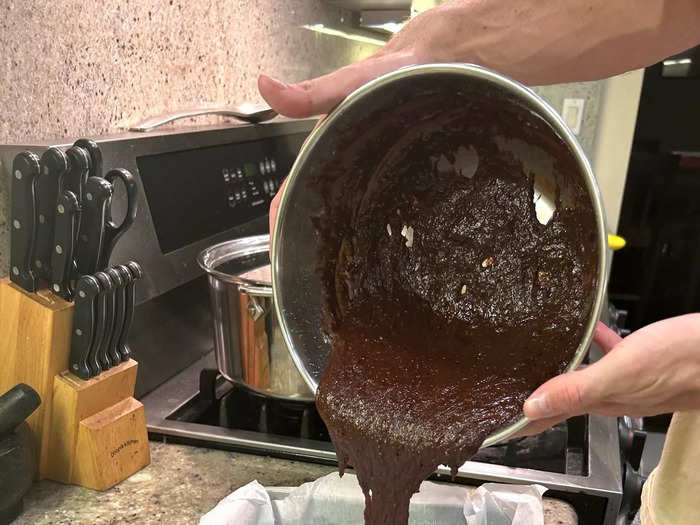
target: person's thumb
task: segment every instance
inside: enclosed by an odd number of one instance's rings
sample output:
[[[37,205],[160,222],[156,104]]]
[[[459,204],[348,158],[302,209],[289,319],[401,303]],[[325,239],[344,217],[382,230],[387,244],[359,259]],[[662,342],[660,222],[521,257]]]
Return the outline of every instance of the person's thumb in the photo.
[[[532,420],[536,420],[563,415],[568,417],[586,412],[586,408],[593,403],[596,389],[592,388],[595,375],[595,370],[592,374],[590,369],[596,369],[595,364],[584,369],[563,374],[551,379],[539,387],[526,401],[524,405],[524,414]]]
[[[413,53],[400,53],[395,52],[375,55],[362,61],[351,64],[326,75],[296,84],[282,82],[262,74],[258,79],[258,88],[262,96],[271,107],[280,114],[290,117],[301,118],[326,113],[332,109],[347,95],[365,83],[383,74],[414,62]]]

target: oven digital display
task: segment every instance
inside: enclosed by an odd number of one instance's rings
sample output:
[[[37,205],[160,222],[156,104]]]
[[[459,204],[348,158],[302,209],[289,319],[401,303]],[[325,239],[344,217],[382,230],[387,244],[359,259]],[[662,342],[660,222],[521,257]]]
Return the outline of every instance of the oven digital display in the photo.
[[[291,167],[307,133],[298,133],[252,141],[138,157],[136,161],[157,235],[161,251],[167,253],[266,215],[271,201]]]

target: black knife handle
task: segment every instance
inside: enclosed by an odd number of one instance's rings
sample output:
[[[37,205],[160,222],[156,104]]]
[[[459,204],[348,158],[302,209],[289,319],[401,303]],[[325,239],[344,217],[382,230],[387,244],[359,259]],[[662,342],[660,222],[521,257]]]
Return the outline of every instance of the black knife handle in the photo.
[[[103,162],[102,153],[96,142],[90,139],[83,138],[78,140],[74,144],[74,146],[84,149],[88,154],[90,158],[90,163],[89,176],[94,177],[102,177],[103,167]]]
[[[100,254],[103,248],[104,236],[104,227],[107,214],[107,209],[111,201],[112,185],[105,179],[91,176],[86,183],[80,224],[80,231],[77,246],[77,268],[79,275],[94,274],[98,269]]]
[[[36,277],[32,269],[33,252],[36,235],[36,183],[40,170],[39,157],[34,153],[28,151],[18,154],[14,159],[12,168],[11,221],[11,238],[10,277],[13,282],[29,292],[35,292],[37,287]]]
[[[135,282],[142,277],[143,273],[140,265],[136,261],[131,261],[124,266],[131,275],[131,281],[127,282],[125,289],[125,318],[119,340],[119,350],[123,361],[128,360],[132,354],[127,343],[129,332],[133,321],[135,305]]]
[[[113,295],[114,305],[114,313],[110,339],[108,343],[107,352],[109,358],[114,367],[123,361],[118,348],[118,343],[125,316],[125,305],[124,296],[126,281],[123,273],[116,266],[105,270],[114,284],[114,291]]]
[[[134,221],[138,210],[137,201],[137,187],[135,179],[131,173],[125,169],[120,168],[111,170],[104,176],[113,186],[118,178],[122,181],[125,191],[125,196],[127,204],[127,210],[123,221],[118,225],[113,222],[111,215],[111,207],[108,209],[104,229],[104,242],[100,258],[98,265],[98,269],[103,269],[107,267],[113,250],[118,240],[130,227]]]
[[[114,345],[117,352],[120,356],[120,360],[125,363],[130,357],[130,350],[126,344],[121,345],[122,335],[126,320],[128,304],[127,304],[128,290],[134,279],[132,273],[126,265],[119,265],[114,268],[120,273],[122,280],[122,288],[117,290],[117,312],[116,316]]]
[[[54,221],[54,247],[51,259],[51,289],[57,294],[68,301],[72,300],[72,291],[71,281],[73,270],[73,260],[75,240],[78,226],[80,210],[77,198],[72,192],[66,190],[60,195],[56,207],[56,215]]]
[[[89,364],[90,352],[94,338],[95,322],[95,301],[100,289],[99,284],[93,276],[83,276],[77,280],[75,295],[75,303],[73,315],[73,328],[69,366],[71,371],[82,379],[89,379],[93,374],[93,370]]]
[[[96,349],[96,357],[102,371],[106,371],[113,366],[108,353],[108,348],[111,338],[114,321],[114,284],[108,274],[104,272],[98,272],[93,274],[100,284],[101,289],[97,304],[98,312],[98,320],[96,333],[100,334],[99,343],[96,341],[95,345]]]
[[[68,168],[68,160],[66,154],[58,148],[49,147],[40,158],[40,173],[37,183],[36,197],[37,205],[37,228],[33,267],[37,275],[49,283],[51,278],[51,263],[54,229],[54,218],[61,180]]]
[[[73,192],[81,205],[83,204],[84,190],[90,169],[91,158],[85,149],[79,147],[73,146],[66,151],[66,156],[68,160],[68,169],[64,175],[61,183],[60,192],[67,191]]]

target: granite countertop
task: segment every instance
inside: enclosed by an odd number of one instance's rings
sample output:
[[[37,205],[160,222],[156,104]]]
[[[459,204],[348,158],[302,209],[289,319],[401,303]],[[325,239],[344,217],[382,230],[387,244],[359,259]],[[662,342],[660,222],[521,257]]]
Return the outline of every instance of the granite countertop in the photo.
[[[334,471],[335,467],[225,451],[156,442],[151,442],[151,464],[108,491],[100,492],[45,480],[34,484],[24,501],[25,511],[12,525],[98,525],[136,523],[145,525],[178,524],[197,524],[200,516],[210,510],[218,501],[237,488],[255,479],[265,486],[296,486]],[[578,522],[573,508],[567,502],[544,498],[545,525],[574,525]]]

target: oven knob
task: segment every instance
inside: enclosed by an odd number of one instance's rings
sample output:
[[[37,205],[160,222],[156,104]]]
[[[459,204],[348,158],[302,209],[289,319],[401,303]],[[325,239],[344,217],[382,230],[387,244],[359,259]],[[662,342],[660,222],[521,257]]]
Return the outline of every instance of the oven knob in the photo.
[[[640,418],[632,418],[625,416],[618,419],[618,425],[621,454],[622,458],[627,462],[635,469],[639,469],[646,440],[646,431],[643,430],[643,420]]]
[[[265,174],[266,172],[265,163],[262,161],[260,161],[259,164],[259,170],[261,174]]]
[[[236,176],[237,174],[238,179],[242,179],[244,175],[242,170],[240,169],[242,168],[238,168],[236,171]]]
[[[634,469],[629,463],[625,463],[622,470],[623,480],[622,494],[623,494],[617,521],[618,524],[628,524],[632,523],[641,506],[641,495],[644,483],[646,482],[647,478]]]
[[[270,173],[272,172],[272,168],[270,160],[266,159],[265,162],[266,173]]]
[[[274,159],[273,159],[270,161],[272,173],[276,171],[276,163]]]

